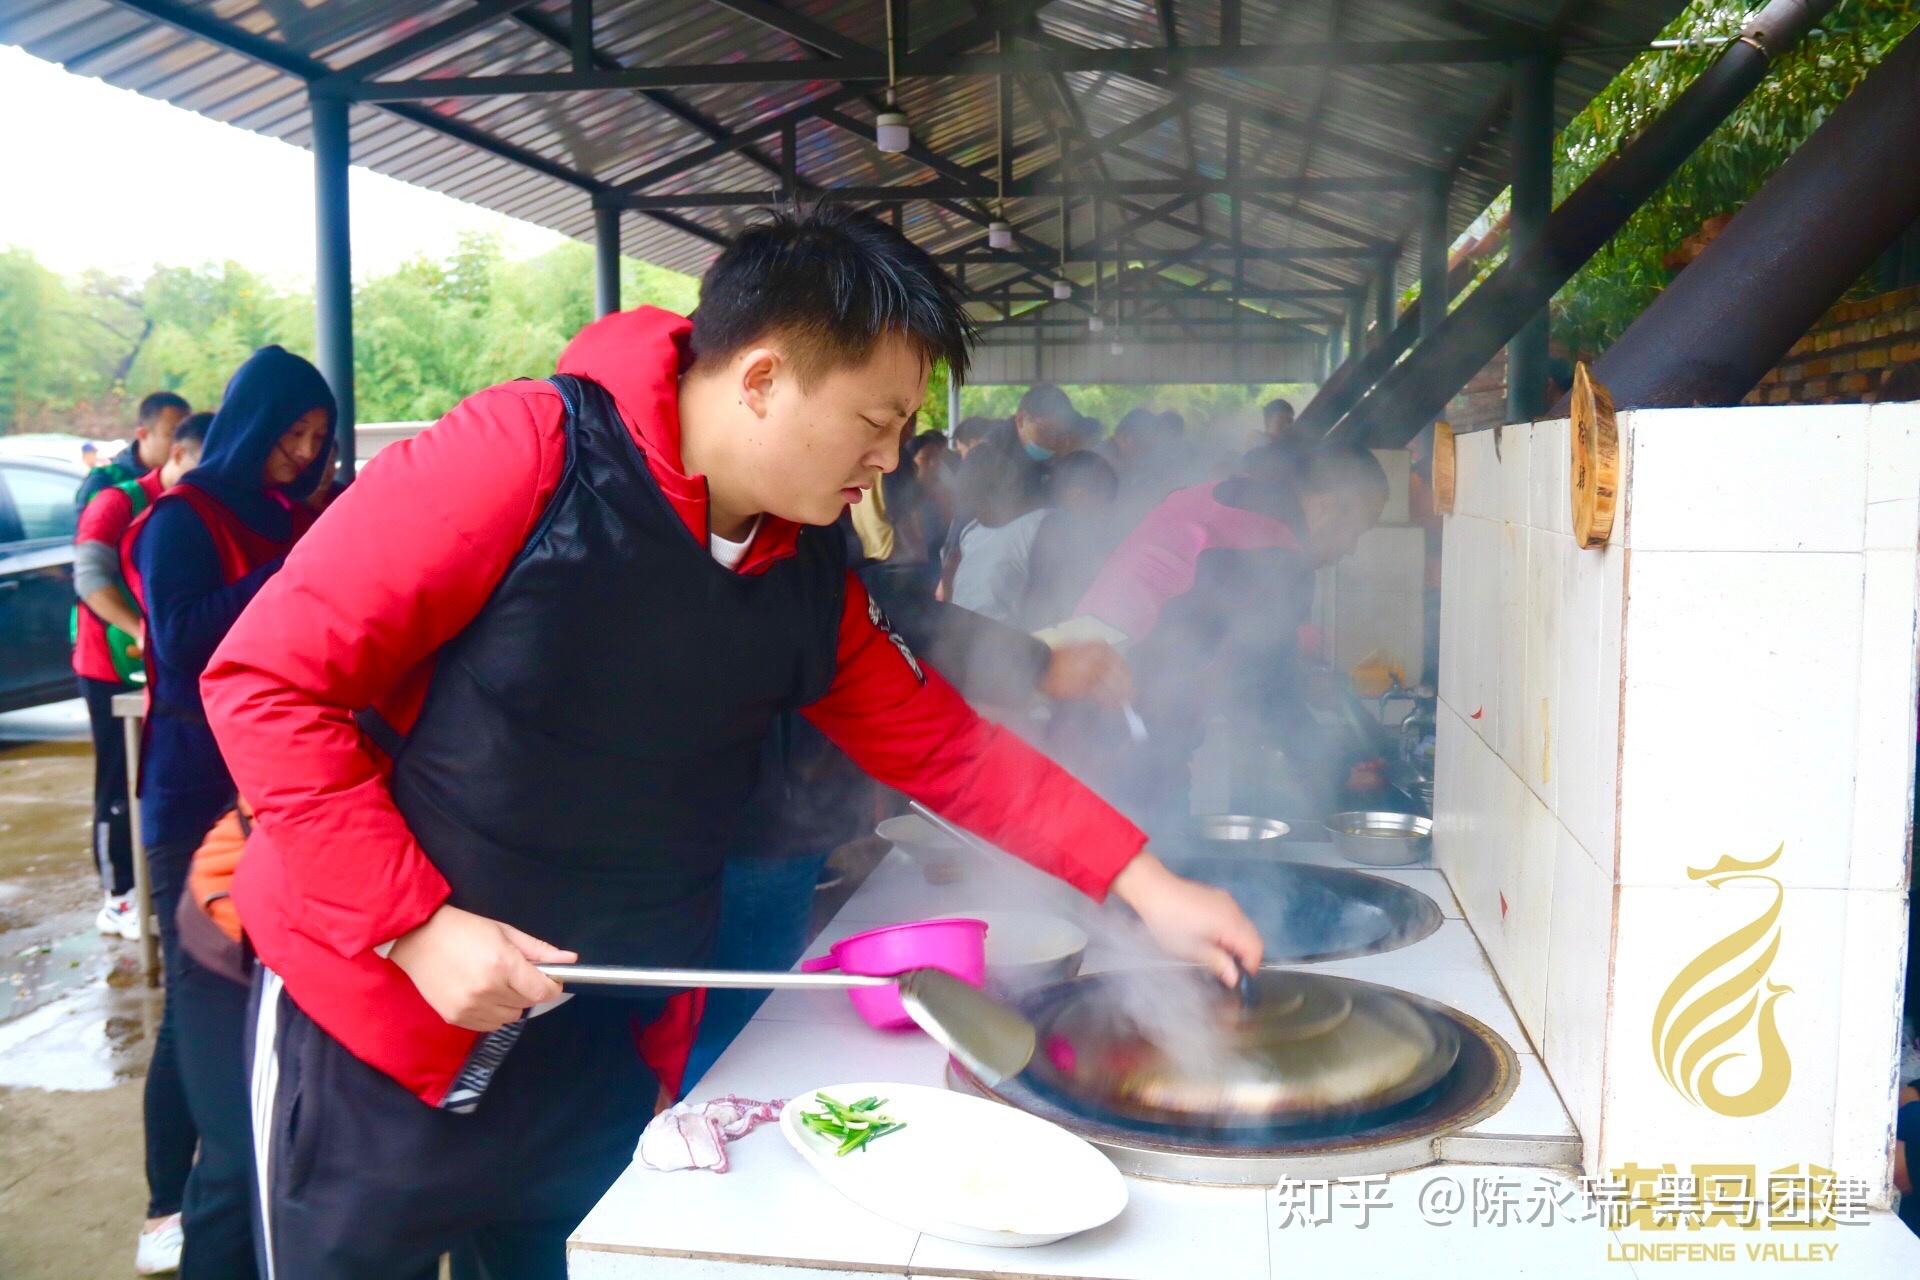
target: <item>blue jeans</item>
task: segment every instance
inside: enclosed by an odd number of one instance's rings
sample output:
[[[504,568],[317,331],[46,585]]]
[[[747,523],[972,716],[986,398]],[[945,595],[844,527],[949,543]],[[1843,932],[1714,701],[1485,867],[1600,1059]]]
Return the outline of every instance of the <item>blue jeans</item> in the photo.
[[[792,856],[730,859],[725,864],[716,940],[710,963],[712,968],[761,971],[789,969],[805,951],[814,892],[829,854],[823,851]],[[769,993],[763,990],[717,989],[707,992],[702,1021],[681,1083],[684,1097],[747,1024]]]

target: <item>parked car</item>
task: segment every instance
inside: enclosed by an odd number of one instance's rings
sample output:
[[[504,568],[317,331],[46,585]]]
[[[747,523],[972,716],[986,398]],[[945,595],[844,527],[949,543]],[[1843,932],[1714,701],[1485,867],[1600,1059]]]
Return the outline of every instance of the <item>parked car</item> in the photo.
[[[47,432],[0,436],[0,461],[44,461],[85,466],[84,447],[91,444],[96,449],[96,465],[113,457],[126,445],[125,440],[92,440],[75,434]]]
[[[73,541],[77,520],[73,499],[86,471],[79,463],[34,457],[0,456],[0,712],[71,698],[77,693],[70,660],[69,617],[73,604]]]

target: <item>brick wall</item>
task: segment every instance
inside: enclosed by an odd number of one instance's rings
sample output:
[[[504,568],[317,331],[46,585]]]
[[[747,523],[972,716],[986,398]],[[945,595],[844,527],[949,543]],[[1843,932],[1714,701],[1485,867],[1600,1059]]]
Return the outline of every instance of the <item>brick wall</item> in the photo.
[[[1790,350],[1779,366],[1770,372],[1746,399],[1747,404],[1812,403],[1856,403],[1873,400],[1888,371],[1903,364],[1920,360],[1920,286],[1915,286],[1836,306]]]
[[[1507,352],[1502,348],[1449,403],[1444,417],[1456,432],[1479,430],[1506,422],[1507,398]]]
[[[1812,403],[1858,403],[1872,401],[1889,370],[1920,359],[1920,286],[1914,286],[1833,307],[1789,352],[1776,369],[1770,371],[1743,402],[1749,404]],[[1503,348],[1448,405],[1446,416],[1456,431],[1478,430],[1506,421],[1506,356]]]

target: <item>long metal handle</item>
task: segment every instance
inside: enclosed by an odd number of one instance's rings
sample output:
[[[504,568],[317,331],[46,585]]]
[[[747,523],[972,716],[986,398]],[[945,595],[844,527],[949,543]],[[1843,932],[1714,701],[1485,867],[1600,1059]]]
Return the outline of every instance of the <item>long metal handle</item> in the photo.
[[[830,973],[763,972],[701,969],[648,968],[594,965],[542,964],[536,966],[540,971],[562,983],[635,987],[776,989],[839,989],[895,985],[896,978]]]
[[[916,800],[909,800],[910,808],[931,822],[945,833],[977,851],[998,857],[1000,851],[984,839],[946,819]]]

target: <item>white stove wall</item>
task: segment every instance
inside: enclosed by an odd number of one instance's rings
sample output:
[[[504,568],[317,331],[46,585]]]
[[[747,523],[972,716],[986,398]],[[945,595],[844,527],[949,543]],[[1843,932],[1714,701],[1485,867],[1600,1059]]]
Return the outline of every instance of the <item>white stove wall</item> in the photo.
[[[1348,671],[1377,655],[1406,673],[1407,683],[1416,684],[1422,680],[1426,528],[1411,522],[1409,496],[1411,458],[1407,450],[1374,450],[1388,476],[1389,496],[1379,523],[1362,537],[1352,554],[1337,564],[1324,568],[1316,575],[1313,620],[1323,631],[1327,657],[1336,670]]]
[[[1460,437],[1457,512],[1447,523],[1443,570],[1436,854],[1583,1135],[1588,1169],[1717,1161],[1832,1167],[1886,1199],[1904,933],[1914,729],[1916,546],[1920,544],[1920,405],[1646,411],[1622,415],[1623,507],[1608,548],[1581,552],[1569,534],[1566,422],[1542,422]],[[1724,1116],[1670,1086],[1654,1053],[1655,1006],[1687,962],[1765,910],[1775,889],[1753,878],[1715,887],[1694,875],[1725,855],[1759,860],[1779,845],[1783,854],[1765,873],[1781,886],[1780,941],[1766,980],[1792,988],[1773,1005],[1792,1080],[1779,1103],[1754,1116]],[[1759,1063],[1752,1020],[1714,1054],[1738,1054],[1715,1078],[1723,1092],[1741,1092]],[[1754,956],[1750,950],[1704,985],[1712,987]]]

